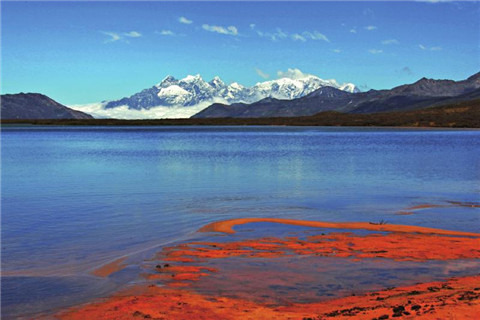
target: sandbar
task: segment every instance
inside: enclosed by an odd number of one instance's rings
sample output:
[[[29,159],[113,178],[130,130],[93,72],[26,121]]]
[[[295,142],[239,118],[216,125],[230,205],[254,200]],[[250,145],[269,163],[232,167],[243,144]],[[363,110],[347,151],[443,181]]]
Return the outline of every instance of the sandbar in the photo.
[[[405,225],[387,224],[367,222],[328,222],[273,218],[240,218],[236,219],[225,220],[208,224],[198,230],[200,232],[220,232],[230,234],[234,234],[235,232],[233,228],[238,225],[259,222],[265,222],[321,228],[346,229],[361,229],[375,231],[393,232],[412,233],[433,234],[442,235],[463,236],[480,237],[479,233],[456,231],[424,227]]]
[[[115,260],[109,263],[105,264],[98,268],[92,271],[91,274],[100,277],[107,277],[112,274],[123,269],[123,268],[127,265],[123,263],[126,259],[128,257],[122,257],[120,258]]]

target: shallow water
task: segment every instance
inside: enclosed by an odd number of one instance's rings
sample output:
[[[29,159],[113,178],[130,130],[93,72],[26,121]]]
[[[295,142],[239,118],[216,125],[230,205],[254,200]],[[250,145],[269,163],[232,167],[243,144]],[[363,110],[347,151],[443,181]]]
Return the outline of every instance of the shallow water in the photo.
[[[480,202],[480,130],[437,130],[293,127],[5,127],[1,128],[2,148],[2,273],[5,277],[2,286],[2,313],[5,317],[19,314],[13,306],[28,300],[26,294],[37,297],[38,303],[28,312],[36,312],[81,301],[89,297],[102,282],[106,293],[133,279],[127,271],[103,280],[90,276],[88,272],[104,263],[125,255],[139,252],[132,260],[146,258],[141,252],[153,252],[157,246],[184,238],[197,237],[195,231],[208,222],[237,217],[270,217],[327,221],[380,221],[476,232],[480,230],[479,209],[465,206],[452,206],[414,210],[412,215],[397,215],[398,211],[420,204],[449,205],[447,201]],[[54,293],[67,297],[61,301],[46,300]],[[75,289],[64,290],[66,283]]]

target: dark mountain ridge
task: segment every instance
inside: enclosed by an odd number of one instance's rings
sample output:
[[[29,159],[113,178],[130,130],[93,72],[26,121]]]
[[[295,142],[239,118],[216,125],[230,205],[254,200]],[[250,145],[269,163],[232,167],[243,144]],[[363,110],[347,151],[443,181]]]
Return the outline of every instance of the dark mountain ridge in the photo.
[[[188,126],[192,125],[211,126],[233,125],[242,126],[248,125],[309,126],[378,126],[401,127],[419,127],[480,128],[480,97],[466,101],[448,104],[418,110],[408,111],[386,112],[370,114],[364,114],[342,113],[334,111],[322,112],[311,116],[295,117],[277,117],[269,118],[265,117],[249,118],[196,118],[133,120],[107,119],[59,119],[37,120],[1,120],[2,125],[15,124],[21,123],[35,125],[62,125],[95,126]]]
[[[92,116],[82,112],[71,109],[65,106],[42,94],[36,93],[21,93],[17,94],[8,94],[2,95],[0,100],[1,108],[0,118],[3,119],[93,119]]]
[[[286,117],[307,116],[326,111],[335,111],[347,113],[371,113],[416,110],[445,103],[461,102],[475,97],[480,86],[480,73],[476,73],[467,79],[459,81],[447,80],[436,80],[423,78],[412,84],[403,85],[387,90],[371,90],[367,92],[351,93],[339,90],[332,87],[323,87],[301,98],[290,100],[278,100],[269,98],[250,104],[235,104],[231,105],[217,104],[212,105],[193,116],[195,118],[237,117],[242,118],[269,117]]]

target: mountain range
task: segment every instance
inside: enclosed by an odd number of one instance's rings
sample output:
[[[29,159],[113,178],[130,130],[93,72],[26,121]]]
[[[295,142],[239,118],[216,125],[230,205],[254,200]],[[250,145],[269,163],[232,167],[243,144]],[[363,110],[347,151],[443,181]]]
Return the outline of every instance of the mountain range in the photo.
[[[246,118],[269,117],[290,117],[307,116],[326,111],[334,111],[346,113],[371,113],[414,110],[452,102],[460,102],[480,98],[480,72],[463,81],[445,80],[436,80],[423,78],[412,84],[402,85],[389,90],[371,90],[367,92],[352,93],[332,87],[323,87],[298,99],[284,100],[273,98],[266,98],[251,104],[241,103],[226,104],[216,103],[194,115],[193,118],[226,118],[233,117]]]
[[[9,94],[1,95],[1,119],[94,119],[91,115],[71,109],[59,103],[44,95],[36,93],[21,93],[17,94]]]
[[[480,72],[462,81],[438,80],[423,78],[414,83],[399,86],[389,90],[372,90],[360,93],[352,84],[339,85],[333,80],[322,80],[313,76],[308,76],[297,79],[286,78],[260,83],[248,89],[236,83],[226,85],[217,77],[207,83],[198,76],[189,76],[180,80],[168,76],[151,91],[156,93],[155,98],[150,94],[139,94],[134,98],[126,98],[122,103],[132,101],[136,103],[131,106],[115,102],[104,102],[101,106],[108,116],[92,115],[96,118],[110,118],[125,119],[114,115],[128,111],[142,115],[145,110],[152,111],[153,118],[188,118],[193,115],[194,119],[207,118],[254,118],[305,117],[332,111],[338,114],[373,114],[419,110],[448,104],[452,105],[473,100],[476,107],[480,98]],[[71,109],[42,94],[35,93],[3,94],[1,100],[1,119],[92,119],[91,115]],[[157,102],[150,101],[161,98],[171,106],[158,107],[154,106]],[[222,101],[232,101],[232,104],[220,103],[210,104],[212,97],[221,97]],[[252,103],[234,102],[243,97],[242,101],[255,100],[268,94],[268,97]],[[315,87],[319,88],[311,91]]]
[[[236,82],[227,85],[218,76],[207,82],[199,75],[190,75],[182,79],[177,79],[172,76],[168,76],[159,83],[150,88],[143,90],[128,97],[112,101],[106,101],[101,104],[85,106],[71,106],[75,109],[91,112],[97,117],[138,118],[182,118],[190,117],[214,103],[232,104],[237,103],[243,103],[250,104],[268,97],[287,100],[299,98],[309,94],[321,88],[332,87],[347,92],[359,92],[358,88],[352,83],[339,84],[334,80],[324,80],[314,75],[298,74],[295,78],[287,77],[258,83],[251,87],[246,87]]]

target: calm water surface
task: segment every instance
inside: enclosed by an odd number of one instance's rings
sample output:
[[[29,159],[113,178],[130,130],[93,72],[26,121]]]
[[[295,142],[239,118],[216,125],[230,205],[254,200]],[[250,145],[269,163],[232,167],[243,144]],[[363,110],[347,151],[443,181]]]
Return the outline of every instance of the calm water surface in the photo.
[[[397,215],[398,211],[420,204],[446,204],[450,201],[480,202],[480,131],[293,127],[3,127],[1,132],[2,242],[2,313],[6,316],[22,314],[27,303],[32,311],[47,310],[51,306],[76,303],[94,295],[103,295],[134,279],[135,269],[107,279],[98,279],[88,274],[93,268],[124,255],[141,254],[167,243],[195,236],[195,231],[208,222],[236,217],[273,217],[330,221],[380,221],[468,231],[480,231],[478,208],[454,207],[421,210],[412,215]]]

